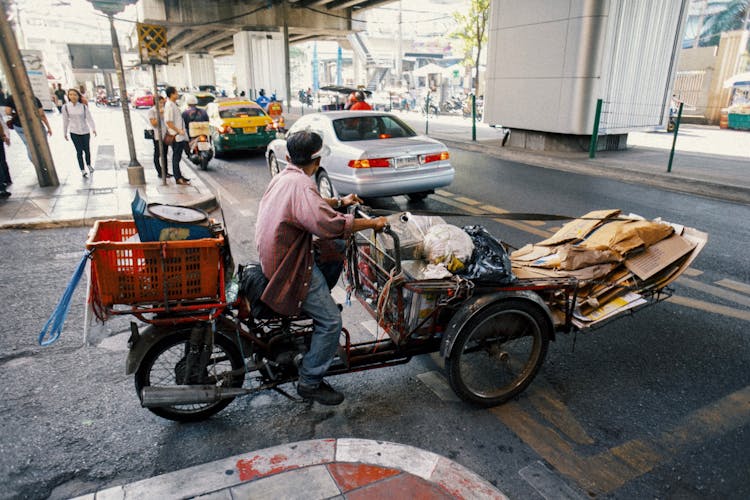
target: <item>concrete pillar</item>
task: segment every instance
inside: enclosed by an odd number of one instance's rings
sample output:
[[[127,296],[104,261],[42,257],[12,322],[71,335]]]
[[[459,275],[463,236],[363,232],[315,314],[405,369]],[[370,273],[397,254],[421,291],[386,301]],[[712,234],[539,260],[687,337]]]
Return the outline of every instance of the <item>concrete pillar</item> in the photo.
[[[171,63],[165,66],[164,66],[166,75],[165,82],[168,86],[174,86],[177,88],[181,88],[186,86],[185,69],[182,63]]]
[[[282,100],[287,94],[285,70],[286,66],[283,33],[277,32],[262,32],[242,31],[234,35],[234,53],[236,67],[237,89],[238,93],[245,90],[247,97],[253,99],[257,96],[260,89],[265,89],[267,97],[274,93]]]
[[[353,66],[353,80],[354,86],[366,80],[365,63],[359,55],[356,50],[352,50]]]
[[[215,85],[216,80],[215,75],[214,61],[213,56],[206,53],[185,53],[183,56],[183,63],[186,86],[190,89],[196,89],[201,85]]]

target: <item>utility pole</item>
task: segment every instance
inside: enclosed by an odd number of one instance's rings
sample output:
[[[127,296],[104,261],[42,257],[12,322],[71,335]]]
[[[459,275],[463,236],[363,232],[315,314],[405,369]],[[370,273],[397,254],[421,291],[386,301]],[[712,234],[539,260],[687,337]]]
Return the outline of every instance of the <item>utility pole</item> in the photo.
[[[291,111],[292,101],[292,97],[290,71],[290,59],[289,38],[288,17],[287,2],[283,2],[283,9],[284,23],[283,30],[285,66],[285,75],[286,97],[287,102],[286,107],[287,111]]]
[[[118,37],[114,24],[113,14],[108,14],[110,26],[113,49],[114,60],[120,89],[120,98],[126,130],[130,159],[129,167],[141,168],[141,177],[143,177],[142,167],[137,160],[131,123],[129,103],[127,101],[127,92],[121,55]]]
[[[402,57],[403,53],[402,40],[402,4],[401,0],[399,0],[398,23],[397,41],[396,66],[396,73],[397,81],[400,88],[402,80],[402,71],[403,67],[402,65],[403,61]]]
[[[38,116],[38,109],[35,103],[30,81],[14,34],[7,17],[7,5],[4,0],[0,0],[0,59],[8,77],[8,81],[21,124],[26,135],[29,152],[36,171],[40,187],[59,186],[59,182],[47,140],[46,133]]]
[[[114,20],[113,16],[123,11],[126,6],[136,3],[137,0],[88,0],[96,9],[107,15],[110,25],[111,36],[113,48],[113,56],[119,84],[121,105],[126,129],[126,133],[130,157],[130,161],[128,169],[128,175],[129,183],[134,185],[145,184],[145,177],[143,168],[137,160],[131,122],[129,105],[127,101],[127,92],[121,55],[118,37],[114,24]]]

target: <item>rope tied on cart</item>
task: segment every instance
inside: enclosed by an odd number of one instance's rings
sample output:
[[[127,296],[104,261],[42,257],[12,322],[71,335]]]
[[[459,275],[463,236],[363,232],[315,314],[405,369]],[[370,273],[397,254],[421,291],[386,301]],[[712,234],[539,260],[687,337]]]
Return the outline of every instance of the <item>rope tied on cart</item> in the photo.
[[[385,311],[390,299],[391,291],[392,287],[402,284],[405,280],[405,274],[399,269],[399,273],[395,273],[396,267],[390,271],[388,280],[384,284],[380,294],[379,294],[376,307],[376,325],[380,325],[380,320],[384,317]],[[373,349],[373,353],[377,347],[377,342]]]
[[[40,332],[38,338],[39,345],[43,346],[47,346],[57,341],[61,333],[66,318],[69,311],[71,300],[74,292],[84,273],[88,259],[90,259],[93,251],[85,250],[83,255],[72,277],[67,286],[63,295],[49,318]]]

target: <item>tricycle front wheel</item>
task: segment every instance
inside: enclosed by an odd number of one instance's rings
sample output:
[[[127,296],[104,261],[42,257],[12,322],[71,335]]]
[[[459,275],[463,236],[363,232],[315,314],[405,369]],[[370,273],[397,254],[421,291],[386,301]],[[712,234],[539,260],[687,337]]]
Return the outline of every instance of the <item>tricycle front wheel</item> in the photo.
[[[520,393],[530,384],[543,362],[547,349],[550,335],[549,326],[542,312],[534,304],[521,300],[507,300],[490,305],[469,320],[456,338],[453,348],[446,362],[446,368],[450,385],[459,397],[468,402],[487,407],[503,403]]]

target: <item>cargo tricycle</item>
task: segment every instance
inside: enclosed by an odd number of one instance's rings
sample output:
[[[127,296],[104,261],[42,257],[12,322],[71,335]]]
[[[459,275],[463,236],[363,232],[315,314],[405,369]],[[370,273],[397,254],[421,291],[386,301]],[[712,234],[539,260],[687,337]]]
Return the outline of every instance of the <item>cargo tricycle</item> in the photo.
[[[258,264],[241,266],[237,274],[242,286],[236,298],[232,290],[228,246],[221,232],[210,238],[181,241],[131,242],[136,230],[133,221],[98,221],[91,233],[87,246],[92,255],[91,300],[99,316],[132,315],[149,325],[142,329],[132,321],[126,372],[134,375],[136,393],[143,407],[162,417],[179,421],[202,420],[224,409],[235,397],[273,390],[293,400],[299,400],[289,388],[298,380],[297,365],[308,349],[313,330],[312,321],[304,316],[286,317],[273,313],[259,301],[262,280]],[[347,240],[344,279],[348,291],[378,323],[378,334],[357,340],[343,327],[337,355],[326,376],[387,367],[409,362],[415,356],[437,353],[443,358],[447,380],[457,395],[468,403],[485,407],[502,404],[522,392],[533,380],[556,333],[574,331],[577,294],[583,283],[579,278],[508,279],[501,282],[463,278],[458,274],[439,279],[421,279],[403,265],[398,234],[387,225],[382,234],[357,232]],[[647,305],[668,297],[666,287],[652,287],[641,294]],[[356,217],[369,217],[367,207],[355,207]]]

